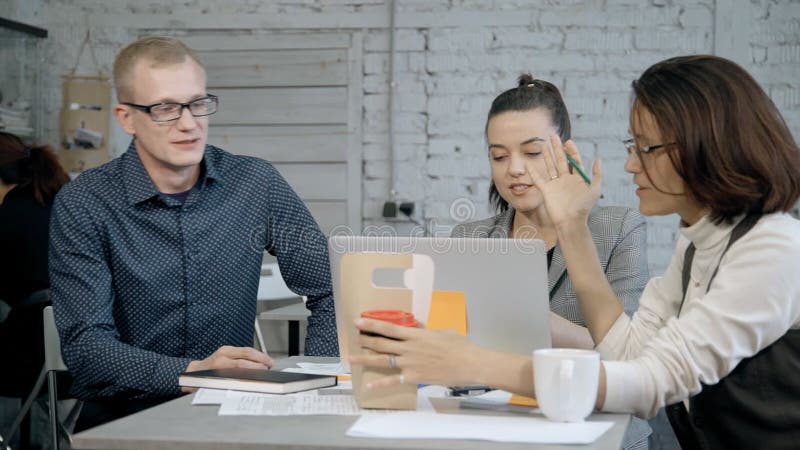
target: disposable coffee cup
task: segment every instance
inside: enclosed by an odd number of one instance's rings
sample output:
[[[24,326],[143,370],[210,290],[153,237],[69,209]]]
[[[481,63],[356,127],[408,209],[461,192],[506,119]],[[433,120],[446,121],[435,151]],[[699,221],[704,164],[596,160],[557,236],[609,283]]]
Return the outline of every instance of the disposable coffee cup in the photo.
[[[354,367],[353,372],[353,379],[354,391],[357,403],[363,408],[411,410],[417,409],[417,386],[413,383],[402,384],[386,388],[381,388],[370,390],[365,389],[366,384],[387,376],[399,375],[403,371],[401,367],[392,368]],[[397,325],[409,327],[419,327],[420,323],[411,312],[399,310],[369,310],[361,313],[362,318],[385,321]],[[362,333],[366,335],[382,336],[374,333]],[[374,354],[375,352],[364,349],[366,353]]]
[[[420,326],[420,322],[414,317],[413,313],[400,310],[369,310],[361,313],[362,318],[377,320],[388,322],[396,325],[415,328]],[[361,334],[373,336],[379,336],[386,337],[375,333],[362,331]]]

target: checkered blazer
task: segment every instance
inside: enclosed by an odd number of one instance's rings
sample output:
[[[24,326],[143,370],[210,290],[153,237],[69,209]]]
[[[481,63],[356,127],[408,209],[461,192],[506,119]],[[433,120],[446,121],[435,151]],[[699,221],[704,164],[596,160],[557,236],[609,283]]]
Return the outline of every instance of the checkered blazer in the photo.
[[[624,310],[630,317],[638,307],[640,295],[649,279],[649,275],[646,251],[646,225],[644,219],[637,211],[621,207],[595,207],[590,213],[588,224],[602,267],[612,288],[621,301]],[[566,273],[566,264],[560,246],[556,245],[548,272],[550,299],[550,307],[552,311],[578,325],[585,326],[573,287]],[[452,232],[451,237],[508,238],[514,219],[514,210],[510,208],[506,211],[489,219],[456,225]]]

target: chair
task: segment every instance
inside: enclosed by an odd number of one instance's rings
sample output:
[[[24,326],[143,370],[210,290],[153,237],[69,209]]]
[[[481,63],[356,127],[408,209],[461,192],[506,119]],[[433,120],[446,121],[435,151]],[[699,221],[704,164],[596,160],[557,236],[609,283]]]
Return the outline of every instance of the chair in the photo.
[[[3,450],[11,450],[8,445],[18,430],[24,418],[28,413],[34,401],[39,396],[46,377],[48,382],[48,388],[49,418],[53,449],[59,450],[59,437],[71,442],[69,434],[58,419],[57,403],[58,397],[56,376],[59,371],[64,372],[68,370],[61,357],[60,339],[55,325],[52,306],[48,306],[43,309],[44,340],[45,346],[45,359],[43,367],[31,392],[23,404],[17,417],[12,424],[8,432],[0,435],[0,444]],[[78,401],[68,414],[67,420],[72,424],[79,413],[82,404]]]
[[[299,355],[299,344],[300,336],[299,332],[300,328],[300,322],[306,322],[311,313],[306,307],[304,302],[300,302],[266,311],[260,314],[259,318],[264,320],[279,321],[288,321],[288,352],[287,356],[294,356]]]
[[[304,304],[304,298],[291,291],[286,284],[282,277],[277,263],[264,263],[261,268],[261,276],[258,289],[257,301],[261,302],[272,303],[265,312],[260,313],[256,318],[255,323],[256,334],[262,351],[266,351],[263,339],[263,335],[258,319],[288,321],[288,356],[299,355],[299,321],[303,321],[309,316]],[[298,308],[302,309],[307,314],[295,313]],[[290,311],[285,311],[288,307]]]
[[[57,403],[58,399],[57,386],[57,372],[67,372],[68,368],[63,361],[61,352],[60,339],[55,323],[52,306],[46,306],[43,311],[45,350],[45,370],[47,373],[49,397],[49,418],[54,450],[59,450],[59,436],[63,437],[67,442],[71,442],[71,438],[69,434],[58,417]],[[79,400],[67,415],[66,422],[74,424],[81,409],[82,404]]]
[[[272,301],[301,298],[289,289],[281,275],[278,263],[266,263],[261,265],[261,275],[258,288],[257,300],[262,301]]]

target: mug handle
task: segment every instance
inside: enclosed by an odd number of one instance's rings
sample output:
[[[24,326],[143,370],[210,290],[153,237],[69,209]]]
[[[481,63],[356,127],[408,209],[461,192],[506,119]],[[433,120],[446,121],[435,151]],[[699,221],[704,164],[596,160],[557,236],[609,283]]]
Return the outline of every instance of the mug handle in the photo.
[[[571,408],[572,402],[572,391],[571,386],[574,373],[575,361],[568,359],[563,359],[559,365],[559,398],[562,399],[562,406],[567,409]]]

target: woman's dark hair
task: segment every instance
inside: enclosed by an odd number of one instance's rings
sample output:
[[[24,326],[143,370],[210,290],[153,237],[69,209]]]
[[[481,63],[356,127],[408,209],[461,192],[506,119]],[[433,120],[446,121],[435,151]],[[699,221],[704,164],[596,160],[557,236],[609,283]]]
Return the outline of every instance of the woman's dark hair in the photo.
[[[630,128],[636,133],[639,107],[651,113],[665,141],[674,142],[668,154],[677,172],[684,180],[690,195],[698,202],[711,209],[711,219],[716,222],[731,222],[734,217],[747,213],[763,214],[790,210],[800,198],[800,151],[776,106],[753,78],[737,64],[717,56],[696,55],[671,58],[649,67],[633,85],[633,102]]]
[[[569,115],[560,92],[557,87],[546,81],[534,79],[531,74],[527,73],[521,75],[518,79],[518,86],[502,93],[494,99],[488,114],[485,134],[488,129],[489,121],[495,116],[502,113],[512,111],[520,112],[543,108],[549,112],[553,125],[557,129],[562,142],[571,138],[571,126]],[[508,208],[508,204],[500,195],[492,180],[489,192],[490,201],[498,212],[505,212]]]
[[[70,178],[59,163],[52,149],[48,146],[27,147],[18,136],[0,131],[0,180],[5,184],[15,184],[21,186],[32,186],[35,198],[43,206],[51,204],[57,192]]]

